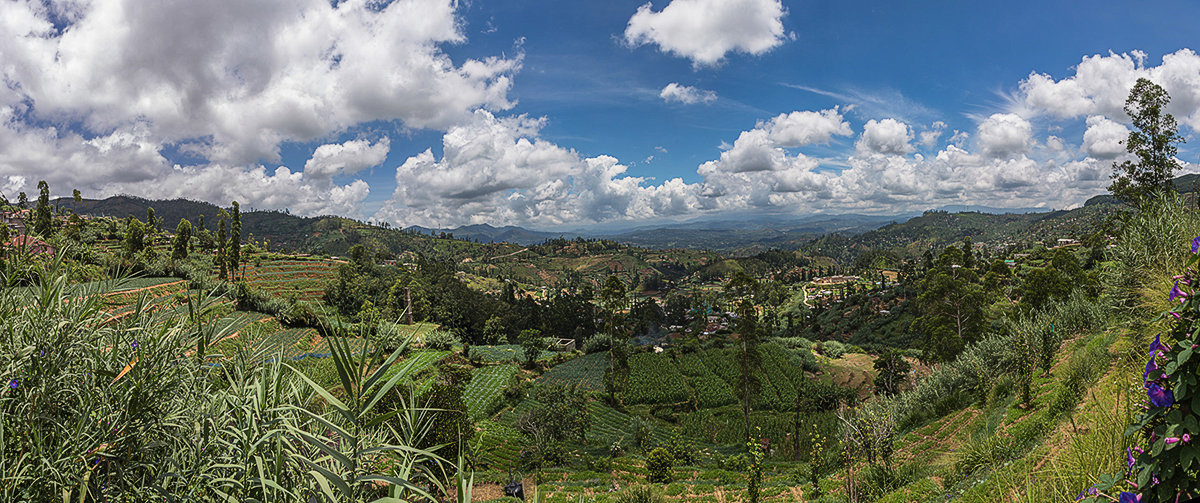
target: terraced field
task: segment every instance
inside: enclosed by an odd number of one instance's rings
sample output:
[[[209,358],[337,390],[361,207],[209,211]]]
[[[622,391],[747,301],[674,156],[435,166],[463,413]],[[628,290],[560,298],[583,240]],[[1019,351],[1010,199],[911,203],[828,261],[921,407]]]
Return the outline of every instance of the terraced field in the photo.
[[[466,388],[463,395],[463,399],[468,409],[468,415],[473,420],[491,414],[503,399],[503,390],[511,383],[519,370],[517,366],[512,364],[503,364],[477,368],[473,371],[471,381]]]
[[[302,299],[317,300],[323,296],[326,283],[335,276],[338,263],[331,260],[263,260],[258,266],[253,262],[243,265],[240,272],[249,284],[280,295],[295,293]]]
[[[603,391],[603,376],[608,364],[607,353],[599,352],[576,358],[553,367],[536,380],[539,384],[562,385],[577,385],[581,391]]]

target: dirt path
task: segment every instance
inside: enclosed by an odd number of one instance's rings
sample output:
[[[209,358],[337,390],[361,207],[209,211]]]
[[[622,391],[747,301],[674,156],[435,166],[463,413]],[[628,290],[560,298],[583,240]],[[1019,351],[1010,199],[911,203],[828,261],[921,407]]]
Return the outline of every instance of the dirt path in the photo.
[[[490,260],[500,259],[505,258],[524,252],[528,251],[528,248],[523,248],[523,249],[507,254],[499,256],[493,257]]]

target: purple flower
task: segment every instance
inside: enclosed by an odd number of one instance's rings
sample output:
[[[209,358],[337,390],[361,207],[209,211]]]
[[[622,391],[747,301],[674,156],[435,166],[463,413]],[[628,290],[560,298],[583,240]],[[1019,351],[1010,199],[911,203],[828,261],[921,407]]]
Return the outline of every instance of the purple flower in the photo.
[[[19,385],[19,380],[17,379],[13,379],[9,381],[9,387],[12,389],[17,389]]]
[[[1118,503],[1139,503],[1141,500],[1140,496],[1129,492],[1121,492],[1119,496]]]
[[[1165,438],[1164,439],[1164,444],[1170,445],[1176,443],[1180,441],[1180,437],[1167,437]]]
[[[1176,320],[1180,320],[1182,317],[1179,313],[1172,311],[1171,312],[1167,313],[1176,319]]]
[[[1156,363],[1154,356],[1151,356],[1146,365],[1145,370],[1143,377],[1144,381],[1148,381],[1152,380],[1151,374],[1157,372],[1159,368]]]
[[[1197,253],[1197,251],[1200,251],[1200,236],[1198,236],[1192,240],[1191,251],[1193,253]]]
[[[1161,343],[1160,335],[1156,335],[1154,342],[1150,345],[1149,350],[1149,356],[1154,357],[1156,352],[1165,352],[1167,349],[1167,347]]]
[[[1189,443],[1191,439],[1191,435],[1186,433],[1182,435],[1182,441],[1185,443]]]
[[[133,341],[131,345],[133,349],[136,349],[138,345],[136,340],[134,341]]]
[[[1172,392],[1164,388],[1157,384],[1152,383],[1147,386],[1147,393],[1151,403],[1155,406],[1160,407],[1168,407],[1174,404],[1174,400]]]
[[[1178,288],[1179,280],[1176,280],[1172,289],[1169,294],[1169,301],[1173,301],[1179,298],[1181,302],[1189,295]]]
[[[1135,463],[1135,459],[1130,448],[1127,447],[1127,464],[1130,471],[1131,471]]]

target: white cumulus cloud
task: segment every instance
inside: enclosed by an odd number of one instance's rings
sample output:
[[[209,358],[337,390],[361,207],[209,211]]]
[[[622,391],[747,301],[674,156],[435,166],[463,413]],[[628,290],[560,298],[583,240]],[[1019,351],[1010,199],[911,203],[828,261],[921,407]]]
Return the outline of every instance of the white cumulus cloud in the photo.
[[[779,0],[672,0],[660,11],[654,11],[650,3],[643,4],[630,19],[624,33],[625,42],[635,46],[647,44],[657,45],[662,51],[691,60],[695,67],[719,64],[731,51],[757,55],[764,53],[783,43],[785,36],[782,19],[786,12]]]
[[[906,124],[891,117],[880,120],[871,119],[864,125],[864,129],[856,145],[859,151],[863,152],[894,155],[910,153],[913,149],[910,143],[913,138],[911,128]]]
[[[1007,158],[1027,152],[1033,142],[1032,133],[1032,125],[1026,120],[1014,114],[1001,113],[991,115],[980,124],[977,131],[977,139],[984,154],[996,158]]]
[[[706,90],[693,87],[672,82],[665,86],[659,93],[660,98],[667,102],[677,102],[690,105],[698,103],[709,104],[713,103],[717,98],[716,93],[710,90]]]
[[[390,148],[390,140],[385,137],[373,144],[364,139],[353,140],[338,144],[325,144],[316,148],[312,156],[306,163],[303,171],[305,176],[317,179],[327,179],[337,175],[351,175],[363,169],[381,164],[386,158]]]
[[[1109,160],[1126,153],[1126,148],[1123,143],[1128,139],[1129,130],[1123,125],[1101,116],[1094,116],[1087,117],[1086,123],[1087,128],[1083,136],[1083,148],[1089,156],[1099,159]]]

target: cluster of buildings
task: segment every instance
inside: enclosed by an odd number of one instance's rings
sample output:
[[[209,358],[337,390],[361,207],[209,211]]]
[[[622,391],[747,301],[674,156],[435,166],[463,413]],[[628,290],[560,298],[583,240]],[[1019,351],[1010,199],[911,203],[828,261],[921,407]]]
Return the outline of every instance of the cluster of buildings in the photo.
[[[1,245],[6,249],[21,250],[36,254],[53,254],[54,250],[52,246],[41,239],[28,235],[28,228],[26,222],[32,220],[32,210],[27,209],[12,211],[0,210],[0,224],[8,228],[9,239]]]

